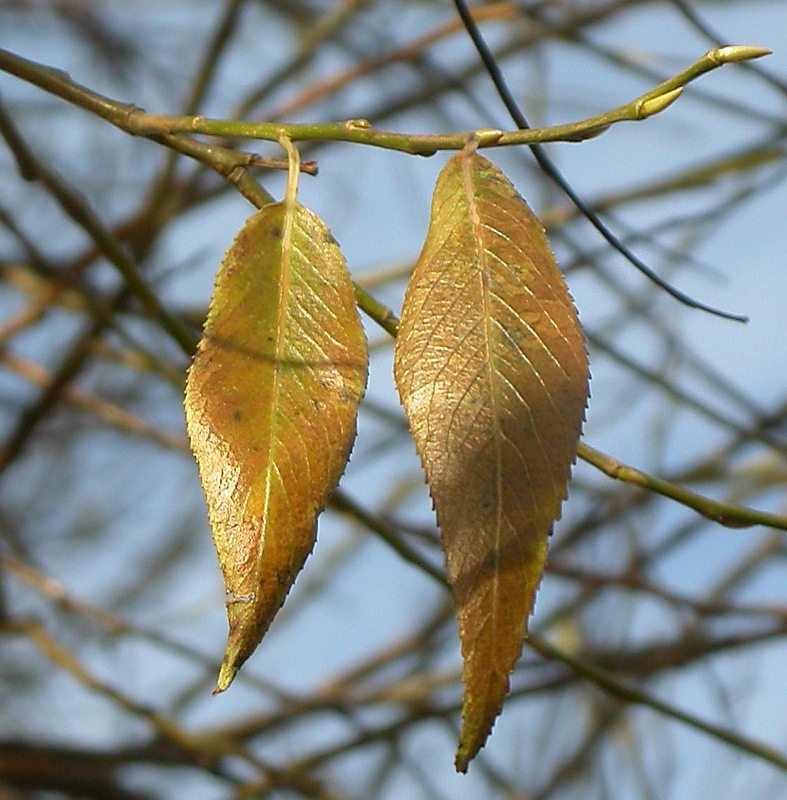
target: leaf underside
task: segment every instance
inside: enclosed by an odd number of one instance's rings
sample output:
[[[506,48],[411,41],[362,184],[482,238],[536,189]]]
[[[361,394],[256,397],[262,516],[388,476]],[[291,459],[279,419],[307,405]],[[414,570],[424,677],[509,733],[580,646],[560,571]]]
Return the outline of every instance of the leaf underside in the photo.
[[[538,220],[500,171],[479,154],[462,152],[447,162],[436,183],[427,238],[406,291],[395,351],[394,377],[426,475],[437,517],[459,624],[464,682],[462,725],[455,767],[462,772],[486,740],[508,690],[508,677],[520,653],[546,557],[548,537],[565,496],[587,403],[589,377],[585,344],[573,304]]]
[[[187,429],[207,500],[210,525],[227,592],[228,640],[215,691],[225,690],[260,641],[314,545],[317,517],[343,472],[354,439],[357,408],[365,387],[367,362],[366,343],[344,259],[325,225],[302,205],[277,203],[264,207],[249,218],[229,248],[218,271],[204,332],[188,375],[185,393]]]

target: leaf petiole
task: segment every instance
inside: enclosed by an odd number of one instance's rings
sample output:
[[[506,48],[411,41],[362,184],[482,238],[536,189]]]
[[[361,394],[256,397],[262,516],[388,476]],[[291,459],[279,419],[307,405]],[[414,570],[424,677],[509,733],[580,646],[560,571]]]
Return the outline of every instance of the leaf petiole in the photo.
[[[300,169],[300,155],[298,149],[294,146],[290,137],[285,131],[281,131],[279,138],[279,143],[286,152],[288,159],[288,175],[284,200],[285,204],[288,208],[293,209],[296,203]]]

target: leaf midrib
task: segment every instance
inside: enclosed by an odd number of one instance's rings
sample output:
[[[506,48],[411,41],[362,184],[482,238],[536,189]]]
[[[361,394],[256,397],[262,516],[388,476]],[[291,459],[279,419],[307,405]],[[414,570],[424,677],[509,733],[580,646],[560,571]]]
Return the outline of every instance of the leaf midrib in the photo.
[[[274,432],[276,412],[280,390],[282,358],[287,321],[288,301],[290,278],[294,219],[297,208],[296,204],[282,203],[277,206],[283,209],[283,221],[281,238],[279,247],[281,255],[281,264],[276,321],[276,334],[270,406],[268,448],[266,455],[264,496],[262,508],[261,531],[267,527],[268,513],[270,504],[274,454],[274,450],[278,443],[278,439]],[[258,549],[257,566],[261,565],[264,547]],[[263,534],[262,541],[266,540]]]
[[[472,155],[462,160],[462,170],[463,182],[478,260],[483,314],[483,331],[487,378],[490,388],[490,398],[493,422],[496,478],[495,483],[496,500],[495,511],[495,532],[494,536],[496,557],[496,563],[499,558],[501,538],[501,521],[503,500],[501,434],[499,427],[497,380],[493,366],[492,351],[491,310],[489,298],[489,268],[484,245],[484,227],[481,221],[473,180]],[[495,645],[493,652],[497,650],[497,627],[495,623],[499,601],[499,574],[496,569],[492,585],[492,616]]]

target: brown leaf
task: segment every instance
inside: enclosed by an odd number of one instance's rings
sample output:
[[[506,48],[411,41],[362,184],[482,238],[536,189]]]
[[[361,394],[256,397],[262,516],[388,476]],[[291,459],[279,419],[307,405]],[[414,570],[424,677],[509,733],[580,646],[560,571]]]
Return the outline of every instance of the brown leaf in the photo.
[[[437,180],[427,237],[406,292],[395,352],[395,379],[426,474],[437,516],[457,613],[463,660],[463,720],[455,766],[462,772],[484,743],[508,691],[508,677],[520,653],[546,557],[548,535],[565,496],[588,395],[588,368],[584,341],[573,304],[537,218],[505,177],[488,160],[465,151],[449,160]]]
[[[367,357],[364,334],[355,305],[353,288],[338,246],[323,223],[302,205],[270,204],[250,217],[228,250],[219,268],[204,333],[188,375],[185,398],[187,428],[207,500],[211,529],[228,596],[229,638],[215,691],[223,691],[263,636],[314,545],[317,517],[343,471],[354,439],[357,408],[365,386]]]

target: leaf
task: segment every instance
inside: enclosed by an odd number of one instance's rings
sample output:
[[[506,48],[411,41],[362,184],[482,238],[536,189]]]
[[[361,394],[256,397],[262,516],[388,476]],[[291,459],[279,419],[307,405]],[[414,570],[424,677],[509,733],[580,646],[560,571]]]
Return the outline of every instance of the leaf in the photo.
[[[323,223],[307,209],[293,203],[269,204],[250,217],[229,248],[218,271],[204,332],[188,375],[185,396],[187,427],[207,501],[210,524],[227,592],[228,640],[215,691],[224,691],[263,636],[314,545],[317,517],[343,472],[354,439],[357,408],[365,387],[367,356],[365,337],[355,305],[353,287],[337,244]]]
[[[463,716],[455,767],[462,772],[486,740],[508,689],[508,677],[520,653],[545,561],[549,532],[559,515],[584,418],[589,379],[585,344],[573,304],[551,253],[541,225],[509,181],[487,159],[464,151],[447,162],[436,183],[427,238],[406,291],[395,351],[394,376],[428,482],[436,513],[457,613],[463,661]]]

